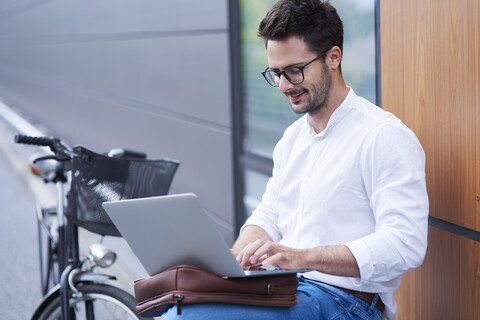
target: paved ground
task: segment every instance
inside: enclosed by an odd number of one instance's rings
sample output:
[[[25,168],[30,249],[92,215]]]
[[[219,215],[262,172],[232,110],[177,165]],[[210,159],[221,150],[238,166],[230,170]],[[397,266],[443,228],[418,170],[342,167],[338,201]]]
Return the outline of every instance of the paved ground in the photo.
[[[4,154],[0,154],[0,274],[0,319],[8,320],[29,319],[37,305],[41,300],[40,281],[38,267],[37,238],[37,231],[34,204],[25,186],[12,170]]]

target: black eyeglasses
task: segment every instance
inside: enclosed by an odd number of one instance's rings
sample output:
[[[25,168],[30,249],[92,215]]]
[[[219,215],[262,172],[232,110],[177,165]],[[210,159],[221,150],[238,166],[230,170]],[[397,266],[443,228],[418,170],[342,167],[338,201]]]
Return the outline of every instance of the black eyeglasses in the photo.
[[[278,71],[271,69],[267,68],[261,73],[269,84],[274,87],[278,87],[281,75],[283,75],[290,83],[295,84],[301,84],[304,80],[304,76],[303,69],[310,64],[319,59],[324,55],[320,55],[315,58],[302,66],[297,66],[287,67],[282,71]]]

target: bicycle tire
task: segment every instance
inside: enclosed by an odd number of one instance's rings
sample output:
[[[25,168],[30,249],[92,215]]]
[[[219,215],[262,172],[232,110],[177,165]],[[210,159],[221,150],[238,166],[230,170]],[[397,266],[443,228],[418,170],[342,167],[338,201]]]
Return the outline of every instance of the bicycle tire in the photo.
[[[77,288],[81,294],[78,298],[70,295],[69,303],[73,310],[76,320],[83,319],[87,319],[83,305],[86,301],[93,302],[95,315],[95,319],[140,319],[144,320],[153,318],[143,318],[137,315],[135,310],[136,302],[134,297],[120,288],[104,284],[80,284]],[[38,317],[31,320],[61,320],[62,316],[60,302],[60,296],[58,295],[48,304],[40,312]]]

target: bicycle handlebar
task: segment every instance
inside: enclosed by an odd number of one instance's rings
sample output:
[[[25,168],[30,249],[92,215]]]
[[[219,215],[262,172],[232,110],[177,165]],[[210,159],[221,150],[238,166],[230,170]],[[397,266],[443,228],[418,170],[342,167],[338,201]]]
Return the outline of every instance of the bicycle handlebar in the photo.
[[[37,161],[39,160],[54,159],[58,161],[68,161],[72,159],[72,154],[69,148],[63,144],[59,138],[49,137],[38,137],[16,134],[14,139],[15,143],[32,145],[43,146],[49,147],[54,154],[53,156],[47,156],[36,159]]]
[[[55,148],[54,142],[55,138],[45,137],[36,137],[17,134],[19,135],[15,135],[14,142],[20,144],[26,144],[31,145],[46,146],[51,148],[49,149]]]
[[[54,156],[47,156],[36,159],[37,160],[54,159],[60,161],[67,161],[72,159],[73,154],[71,150],[61,142],[60,138],[50,137],[39,137],[17,134],[14,139],[15,143],[32,145],[43,146],[49,147],[54,154]],[[111,157],[122,158],[127,158],[146,159],[147,157],[146,153],[127,149],[123,148],[119,148],[113,149],[107,155]]]

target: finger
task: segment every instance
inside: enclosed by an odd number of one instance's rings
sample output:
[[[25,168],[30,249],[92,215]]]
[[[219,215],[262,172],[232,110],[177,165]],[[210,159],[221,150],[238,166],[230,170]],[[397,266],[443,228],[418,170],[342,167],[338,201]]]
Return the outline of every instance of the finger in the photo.
[[[283,259],[281,254],[275,254],[275,255],[267,257],[266,259],[262,261],[262,265],[265,266],[271,266],[277,268],[286,269],[288,268],[283,265]]]
[[[301,251],[296,250],[287,248],[284,249],[286,250],[282,250],[275,254],[270,256],[261,263],[265,266],[269,265],[277,268],[286,269],[284,270],[293,269],[304,269],[304,264],[302,258]]]
[[[278,247],[275,243],[271,242],[266,242],[255,251],[252,255],[249,262],[252,264],[256,264],[261,263],[263,264],[263,261],[269,257],[277,253],[278,249]]]
[[[251,260],[252,255],[263,245],[265,241],[263,240],[257,240],[252,243],[248,245],[243,249],[241,250],[237,256],[237,261],[243,266],[241,267],[246,267],[252,265]]]

